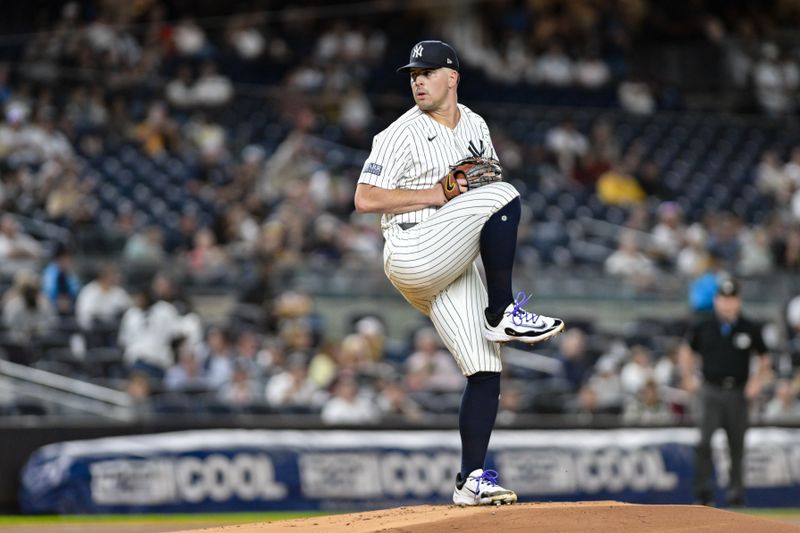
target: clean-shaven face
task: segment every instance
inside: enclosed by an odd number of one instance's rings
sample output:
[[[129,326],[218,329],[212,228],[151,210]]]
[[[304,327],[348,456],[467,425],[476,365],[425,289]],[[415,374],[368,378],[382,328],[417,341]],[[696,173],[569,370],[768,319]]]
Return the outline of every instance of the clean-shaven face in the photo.
[[[727,322],[734,322],[738,316],[741,308],[741,299],[737,296],[726,296],[718,294],[714,299],[714,304],[715,310],[719,318]]]
[[[448,68],[426,69],[418,68],[410,69],[410,80],[412,92],[415,101],[420,109],[427,112],[434,111],[441,107],[446,100],[450,83],[451,75],[454,71]]]

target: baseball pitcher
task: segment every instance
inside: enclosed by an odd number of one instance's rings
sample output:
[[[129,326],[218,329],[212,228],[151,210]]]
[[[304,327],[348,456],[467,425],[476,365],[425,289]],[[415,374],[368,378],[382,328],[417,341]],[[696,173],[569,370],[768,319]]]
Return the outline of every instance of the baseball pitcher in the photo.
[[[452,500],[461,505],[511,504],[517,500],[515,493],[498,485],[496,471],[484,470],[485,456],[498,409],[501,365],[499,343],[510,341],[534,343],[548,339],[564,329],[564,321],[525,310],[528,299],[524,292],[513,298],[512,274],[520,212],[519,192],[510,184],[502,181],[502,171],[484,119],[457,101],[460,63],[453,48],[442,41],[422,41],[412,48],[409,63],[397,71],[410,73],[410,86],[416,105],[374,138],[372,150],[362,169],[354,199],[358,212],[382,212],[382,228],[385,239],[384,269],[391,282],[415,308],[428,315],[467,379],[460,409],[459,426],[462,443],[462,461]],[[475,263],[480,253],[487,280],[484,286]]]

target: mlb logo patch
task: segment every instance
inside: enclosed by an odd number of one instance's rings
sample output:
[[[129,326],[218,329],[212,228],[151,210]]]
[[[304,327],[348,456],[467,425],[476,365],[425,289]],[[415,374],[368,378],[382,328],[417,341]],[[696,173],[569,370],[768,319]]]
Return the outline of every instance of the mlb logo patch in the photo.
[[[373,174],[379,177],[382,171],[382,165],[381,165],[374,163],[370,163],[366,166],[365,171],[365,173],[369,173]]]

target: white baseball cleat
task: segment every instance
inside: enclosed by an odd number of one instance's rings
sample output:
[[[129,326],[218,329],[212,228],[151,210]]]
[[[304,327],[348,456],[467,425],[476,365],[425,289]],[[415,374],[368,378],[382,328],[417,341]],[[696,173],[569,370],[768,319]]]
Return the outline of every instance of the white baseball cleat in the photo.
[[[475,469],[463,480],[461,473],[457,473],[456,486],[453,495],[453,502],[457,505],[468,506],[514,504],[517,500],[517,496],[513,491],[504,488],[497,484],[498,473],[492,470]]]
[[[490,325],[484,316],[484,337],[488,340],[496,342],[504,342],[519,341],[531,344],[547,340],[562,331],[565,326],[562,320],[526,311],[522,306],[531,298],[523,292],[518,294],[517,299],[506,308],[499,323],[495,326]]]

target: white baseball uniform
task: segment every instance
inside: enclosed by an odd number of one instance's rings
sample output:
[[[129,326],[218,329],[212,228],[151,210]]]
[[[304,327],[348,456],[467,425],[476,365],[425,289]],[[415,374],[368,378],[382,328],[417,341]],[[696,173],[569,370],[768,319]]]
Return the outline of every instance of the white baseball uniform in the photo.
[[[465,375],[481,372],[501,372],[499,345],[484,339],[482,332],[488,297],[475,262],[479,254],[481,229],[491,216],[520,194],[513,186],[504,182],[496,182],[462,193],[439,208],[432,207],[401,214],[383,214],[382,228],[385,239],[384,266],[388,278],[410,303],[429,317]],[[450,170],[449,166],[468,156],[497,157],[485,120],[465,106],[459,103],[460,119],[454,130],[442,125],[415,106],[374,137],[372,150],[363,167],[359,182],[387,189],[426,189],[434,187]]]

